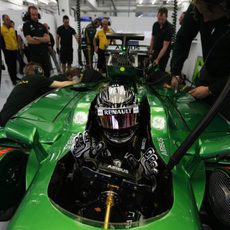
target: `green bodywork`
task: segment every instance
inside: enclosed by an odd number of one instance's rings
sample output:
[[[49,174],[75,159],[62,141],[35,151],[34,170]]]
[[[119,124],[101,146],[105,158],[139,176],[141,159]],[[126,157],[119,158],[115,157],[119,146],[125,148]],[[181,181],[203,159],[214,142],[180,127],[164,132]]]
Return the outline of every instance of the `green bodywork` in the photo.
[[[25,171],[26,193],[8,227],[9,230],[23,230],[27,229],[40,230],[63,229],[74,230],[99,229],[103,227],[87,223],[78,217],[72,215],[57,207],[48,197],[48,186],[57,163],[70,149],[69,141],[72,135],[85,130],[91,103],[99,92],[107,83],[101,83],[96,84],[82,85],[55,90],[41,97],[17,113],[7,124],[5,128],[0,130],[0,146],[7,147],[12,146],[16,149],[20,149],[27,155],[26,173]],[[197,230],[201,228],[199,213],[205,192],[206,180],[206,168],[205,164],[208,160],[214,163],[219,154],[230,152],[230,123],[220,116],[217,116],[185,155],[183,159],[172,171],[173,189],[173,206],[168,212],[156,217],[147,220],[135,228],[148,230],[157,229]],[[167,163],[169,158],[210,108],[207,105],[197,101],[189,95],[181,92],[175,94],[171,89],[156,88],[140,82],[136,88],[136,94],[138,98],[146,97],[150,106],[151,118],[151,135],[159,156]],[[7,158],[16,150],[11,150],[0,157],[0,167],[8,164]],[[125,229],[124,225],[117,227]],[[4,202],[9,202],[6,198]]]

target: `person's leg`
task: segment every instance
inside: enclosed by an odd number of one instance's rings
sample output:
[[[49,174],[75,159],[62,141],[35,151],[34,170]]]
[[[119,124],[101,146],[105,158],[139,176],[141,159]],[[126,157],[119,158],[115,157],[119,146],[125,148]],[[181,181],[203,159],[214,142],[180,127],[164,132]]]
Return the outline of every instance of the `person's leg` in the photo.
[[[47,51],[47,54],[42,56],[42,67],[44,71],[44,76],[46,77],[50,77],[51,65],[49,53]]]
[[[23,70],[25,66],[25,64],[21,54],[18,50],[17,53],[17,60],[19,63],[19,73],[22,74],[23,74]]]
[[[103,68],[105,60],[104,51],[100,49],[98,49],[98,60],[97,67],[100,73],[103,73]]]
[[[16,71],[16,65],[17,55],[16,51],[5,50],[4,55],[5,53],[5,59],[7,66],[9,75],[11,80],[14,85],[15,85],[17,80],[20,80],[17,78]]]
[[[105,52],[103,49],[102,56],[102,60],[103,64],[102,69],[102,73],[106,73],[106,59]]]
[[[60,59],[62,66],[62,70],[64,74],[66,71],[67,56],[66,51],[65,52],[62,48],[60,51]]]
[[[91,45],[88,45],[87,48],[88,63],[88,67],[91,68],[92,68],[93,64],[92,63],[93,59],[92,56],[93,58],[93,53],[94,51]]]
[[[68,70],[71,70],[72,66],[73,58],[73,50],[69,50],[71,51],[68,51],[67,56]]]
[[[57,60],[56,53],[53,49],[52,49],[50,53],[51,56],[55,64],[56,68],[59,74],[60,72],[61,74],[61,70]]]

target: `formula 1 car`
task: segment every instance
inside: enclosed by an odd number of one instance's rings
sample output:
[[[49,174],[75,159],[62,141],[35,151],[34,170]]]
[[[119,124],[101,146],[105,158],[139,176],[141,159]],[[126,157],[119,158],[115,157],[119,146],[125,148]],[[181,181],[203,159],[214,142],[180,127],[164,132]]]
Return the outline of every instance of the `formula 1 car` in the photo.
[[[210,110],[208,105],[195,100],[192,96],[181,91],[175,92],[171,89],[166,89],[158,85],[148,84],[143,77],[139,77],[138,59],[136,53],[129,50],[129,40],[141,40],[144,36],[132,34],[113,34],[109,38],[122,40],[121,49],[110,54],[107,68],[109,79],[100,82],[82,83],[74,86],[52,91],[25,107],[9,120],[5,127],[0,129],[0,221],[11,220],[7,228],[11,230],[28,229],[38,230],[63,229],[103,229],[116,228],[123,229],[132,228],[145,230],[150,229],[175,229],[179,230],[216,229],[230,229],[230,123],[222,115],[217,115],[218,104]],[[103,148],[98,140],[105,134],[109,143],[114,138],[110,150]],[[126,130],[136,145],[126,155],[127,142]],[[118,105],[124,97],[128,98],[122,105]],[[95,140],[90,139],[89,135],[94,136]],[[147,152],[143,146],[148,144]],[[111,103],[117,105],[111,108]]]

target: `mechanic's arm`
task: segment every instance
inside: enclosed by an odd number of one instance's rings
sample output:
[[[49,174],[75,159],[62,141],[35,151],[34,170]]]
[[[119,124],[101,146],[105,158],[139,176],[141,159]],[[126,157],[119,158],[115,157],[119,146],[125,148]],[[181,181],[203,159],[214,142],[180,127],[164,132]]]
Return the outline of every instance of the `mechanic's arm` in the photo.
[[[53,82],[50,86],[50,88],[61,88],[72,85],[75,85],[77,83],[74,81],[53,81]]]
[[[79,45],[80,41],[80,36],[76,33],[77,34],[74,34],[75,39]]]
[[[96,34],[93,40],[94,50],[96,53],[98,52],[97,39],[98,38],[97,35],[98,34]]]
[[[42,43],[46,43],[50,42],[50,36],[46,33],[42,36],[44,37],[33,37],[34,39],[40,41]]]
[[[38,45],[42,43],[42,42],[37,39],[36,39],[32,37],[30,36],[32,35],[28,35],[27,34],[26,39],[29,44],[36,45]]]
[[[57,53],[59,53],[60,43],[61,38],[59,34],[57,34],[56,39],[56,47]]]
[[[180,75],[183,67],[183,65],[189,54],[190,47],[193,40],[197,35],[199,31],[199,27],[200,23],[198,19],[196,21],[194,18],[193,14],[194,9],[194,5],[192,4],[191,3],[185,15],[183,24],[180,28],[177,34],[176,38],[176,42],[174,46],[171,63],[171,72],[173,76],[176,75]]]
[[[153,55],[152,54],[154,47],[154,35],[152,35],[151,38],[149,51],[149,55]]]
[[[158,64],[159,64],[159,63],[161,59],[165,54],[170,44],[170,41],[164,41],[163,46],[158,56],[155,60],[155,63]]]

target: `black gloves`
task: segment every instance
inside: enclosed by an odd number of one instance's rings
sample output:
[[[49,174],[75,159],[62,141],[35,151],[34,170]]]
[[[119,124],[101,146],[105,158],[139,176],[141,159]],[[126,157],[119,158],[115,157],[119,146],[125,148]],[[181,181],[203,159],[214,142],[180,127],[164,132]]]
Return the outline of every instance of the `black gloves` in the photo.
[[[101,154],[102,150],[104,150],[105,145],[103,142],[99,142],[96,146],[95,140],[90,137],[88,132],[87,130],[82,133],[78,133],[76,137],[74,138],[75,144],[74,142],[71,148],[72,155],[77,159],[83,158],[86,159],[94,158],[99,155]]]
[[[158,165],[157,161],[158,159],[157,155],[156,155],[154,150],[151,146],[143,155],[140,160],[140,163],[144,171],[144,174],[147,178],[153,176],[151,175],[156,175],[158,172],[158,168],[157,170]]]

